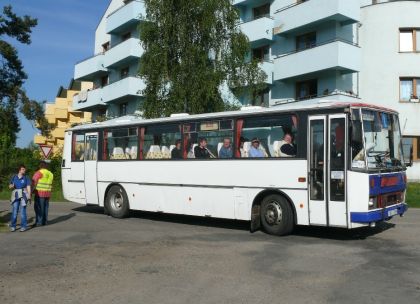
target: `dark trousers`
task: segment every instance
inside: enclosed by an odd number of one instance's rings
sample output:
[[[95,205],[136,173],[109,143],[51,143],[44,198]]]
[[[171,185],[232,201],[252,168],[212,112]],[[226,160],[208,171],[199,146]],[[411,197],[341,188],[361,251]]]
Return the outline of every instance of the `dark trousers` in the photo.
[[[34,208],[36,216],[36,225],[45,225],[47,224],[48,216],[49,202],[49,198],[39,197],[40,196],[35,196]]]

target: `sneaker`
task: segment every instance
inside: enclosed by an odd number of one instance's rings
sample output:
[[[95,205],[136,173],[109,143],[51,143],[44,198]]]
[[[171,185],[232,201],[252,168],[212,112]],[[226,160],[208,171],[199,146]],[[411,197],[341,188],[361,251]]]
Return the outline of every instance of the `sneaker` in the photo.
[[[24,232],[28,229],[25,228],[20,228],[20,232]]]
[[[10,232],[14,232],[16,229],[17,228],[11,227],[10,228]]]

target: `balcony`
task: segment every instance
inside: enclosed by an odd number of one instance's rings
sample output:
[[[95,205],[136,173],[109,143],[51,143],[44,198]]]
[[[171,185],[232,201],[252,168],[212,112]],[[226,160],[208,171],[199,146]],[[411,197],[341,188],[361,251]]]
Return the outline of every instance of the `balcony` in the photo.
[[[103,66],[104,60],[104,54],[100,53],[92,57],[80,62],[76,64],[74,76],[75,80],[87,81],[91,81],[95,78],[102,74],[106,74],[107,69]]]
[[[274,20],[270,17],[262,17],[257,19],[256,19],[240,24],[240,28],[243,33],[248,37],[249,41],[253,43],[257,42],[268,41],[273,41],[273,34]]]
[[[100,106],[105,106],[105,103],[103,101],[103,88],[98,88],[100,89],[96,89],[87,91],[83,91],[73,96],[73,110],[78,111],[82,111],[91,109]]]
[[[274,83],[273,82],[273,81],[274,61],[264,61],[259,64],[260,68],[266,73],[267,77],[265,81],[265,83],[270,84]]]
[[[125,97],[132,96],[142,96],[141,91],[146,88],[143,80],[137,77],[126,77],[103,88],[103,101],[106,103],[114,101]]]
[[[105,68],[114,68],[125,65],[126,63],[131,61],[134,59],[139,59],[143,53],[143,48],[141,47],[139,39],[135,38],[131,38],[122,42],[108,50],[105,55],[104,64]]]
[[[120,34],[127,30],[127,29],[131,28],[136,24],[146,15],[144,1],[134,0],[130,2],[119,8],[107,16],[106,29],[107,34]]]
[[[291,34],[297,31],[303,31],[310,28],[327,21],[337,21],[344,25],[358,22],[360,19],[360,5],[359,1],[339,0],[308,0],[303,2],[293,4],[280,9],[275,12],[275,16],[276,20],[280,20],[281,25],[274,29],[274,33],[280,35]]]
[[[282,80],[316,72],[331,70],[337,70],[346,73],[351,73],[360,71],[361,65],[361,50],[358,46],[342,40],[337,39],[330,42],[325,43],[306,50],[298,51],[279,56],[275,59],[274,68],[274,80]]]
[[[256,6],[261,5],[262,0],[233,0],[233,5],[244,6],[250,6],[248,5]]]

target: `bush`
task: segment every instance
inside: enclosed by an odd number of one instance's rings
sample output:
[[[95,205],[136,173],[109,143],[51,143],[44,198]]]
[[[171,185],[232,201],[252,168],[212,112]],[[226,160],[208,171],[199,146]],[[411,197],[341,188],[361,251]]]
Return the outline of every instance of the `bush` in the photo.
[[[3,165],[0,169],[0,193],[10,192],[8,189],[8,185],[12,176],[17,174],[18,166],[22,164],[26,166],[27,170],[27,176],[32,178],[33,174],[38,170],[39,163],[42,159],[41,154],[39,150],[36,146],[32,146],[28,148],[15,148],[10,151],[10,158]],[[54,175],[53,187],[53,191],[61,193],[62,186],[61,185],[61,162],[62,158],[61,155],[55,155],[49,159],[51,160],[48,168]]]

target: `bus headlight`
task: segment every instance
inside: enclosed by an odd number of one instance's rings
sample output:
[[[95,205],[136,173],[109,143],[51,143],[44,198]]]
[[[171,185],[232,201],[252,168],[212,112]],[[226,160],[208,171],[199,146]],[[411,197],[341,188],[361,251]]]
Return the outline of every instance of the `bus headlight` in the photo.
[[[369,209],[373,209],[377,208],[377,197],[370,197],[368,204],[369,208]]]

